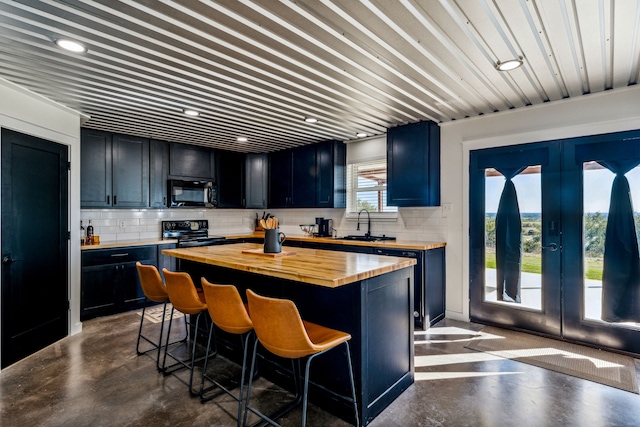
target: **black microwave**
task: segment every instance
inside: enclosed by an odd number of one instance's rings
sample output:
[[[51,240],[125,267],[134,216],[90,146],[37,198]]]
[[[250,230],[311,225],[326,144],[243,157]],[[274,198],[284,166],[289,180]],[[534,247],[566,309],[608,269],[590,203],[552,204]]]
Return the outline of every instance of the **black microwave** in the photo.
[[[217,188],[215,184],[209,181],[183,180],[168,180],[168,193],[169,207],[173,208],[182,207],[200,207],[213,208],[217,207]]]

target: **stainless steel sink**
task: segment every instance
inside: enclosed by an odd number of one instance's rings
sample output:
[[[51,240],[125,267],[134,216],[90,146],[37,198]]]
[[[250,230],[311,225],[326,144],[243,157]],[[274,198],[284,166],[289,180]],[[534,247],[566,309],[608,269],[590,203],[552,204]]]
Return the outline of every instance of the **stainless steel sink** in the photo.
[[[346,235],[348,236],[338,237],[337,240],[341,240],[364,241],[377,241],[396,240],[396,238],[394,237],[382,235],[383,236],[376,236],[354,235]]]

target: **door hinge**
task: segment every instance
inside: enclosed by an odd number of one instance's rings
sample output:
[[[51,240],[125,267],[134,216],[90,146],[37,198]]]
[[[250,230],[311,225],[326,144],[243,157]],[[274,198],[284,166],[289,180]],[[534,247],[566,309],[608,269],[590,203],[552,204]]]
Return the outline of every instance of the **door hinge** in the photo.
[[[70,300],[67,300],[67,310],[70,310],[71,309]]]
[[[71,240],[71,233],[69,230],[67,233],[67,239],[70,240]]]
[[[71,162],[67,162],[67,170],[69,170],[70,172],[71,168]]]

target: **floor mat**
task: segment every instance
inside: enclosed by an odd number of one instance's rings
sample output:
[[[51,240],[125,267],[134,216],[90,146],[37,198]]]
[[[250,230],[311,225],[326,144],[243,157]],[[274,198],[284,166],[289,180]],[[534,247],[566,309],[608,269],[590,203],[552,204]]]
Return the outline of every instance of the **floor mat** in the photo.
[[[574,376],[639,394],[634,360],[628,356],[584,346],[538,336],[489,326],[485,326],[480,332],[481,336],[469,342],[465,347],[473,350],[480,351]]]
[[[153,323],[161,323],[163,318],[163,309],[164,303],[156,306],[147,308],[145,310],[145,319],[146,319]],[[164,319],[169,320],[171,312],[172,305],[169,303],[167,303]],[[180,311],[174,310],[173,319],[177,319],[185,316]],[[142,317],[142,310],[136,313]]]

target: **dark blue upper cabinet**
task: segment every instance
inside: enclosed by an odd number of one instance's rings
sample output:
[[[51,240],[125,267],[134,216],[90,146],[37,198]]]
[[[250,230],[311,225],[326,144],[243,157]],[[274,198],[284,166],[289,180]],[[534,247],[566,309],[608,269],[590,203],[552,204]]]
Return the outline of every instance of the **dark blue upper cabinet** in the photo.
[[[149,206],[149,141],[143,138],[85,129],[83,129],[81,135],[81,208],[144,208]]]
[[[218,151],[218,164],[216,168],[217,175],[218,195],[218,208],[245,208],[245,153],[226,151]]]
[[[216,182],[216,173],[215,169],[216,165],[215,150],[203,147],[178,143],[171,143],[170,146],[169,178],[203,179]]]
[[[327,141],[317,144],[316,163],[317,161],[316,196],[316,202],[315,206],[321,208],[346,208],[346,145],[340,141]]]
[[[405,207],[440,206],[440,129],[436,122],[420,122],[389,129],[387,135],[387,204],[391,206]]]
[[[307,145],[301,147],[270,153],[269,158],[269,208],[284,208],[288,207],[299,208],[309,208],[314,207],[316,195],[316,149],[314,145]]]
[[[245,207],[248,209],[267,209],[268,183],[268,157],[267,153],[248,153],[246,156],[246,164],[245,171],[246,175],[245,186],[245,194],[246,200]]]
[[[327,141],[321,143],[307,145],[291,149],[274,152],[269,154],[269,200],[268,207],[273,208],[312,208],[316,207],[329,208],[344,208],[346,204],[346,147],[341,141]]]
[[[268,199],[268,206],[272,208],[283,208],[291,206],[291,193],[292,167],[291,150],[276,151],[278,152],[269,153],[268,183],[269,188]]]

